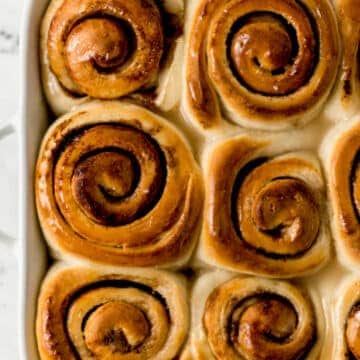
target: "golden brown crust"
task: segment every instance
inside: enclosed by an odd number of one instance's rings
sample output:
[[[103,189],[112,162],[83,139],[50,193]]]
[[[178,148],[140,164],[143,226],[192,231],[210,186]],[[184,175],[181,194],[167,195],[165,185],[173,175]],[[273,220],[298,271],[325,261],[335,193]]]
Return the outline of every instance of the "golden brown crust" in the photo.
[[[193,123],[201,128],[211,130],[222,124],[222,116],[217,95],[226,110],[226,114],[231,120],[244,126],[270,128],[288,126],[297,122],[303,123],[317,111],[329,93],[335,79],[339,56],[339,43],[335,15],[331,5],[327,0],[313,1],[278,0],[274,1],[258,0],[234,0],[230,1],[210,0],[201,0],[197,4],[188,23],[188,49],[186,57],[184,108]]]
[[[349,275],[342,280],[342,284],[340,285],[334,298],[336,300],[334,309],[334,327],[335,337],[333,358],[341,360],[354,359],[360,359],[360,353],[359,321],[360,287],[360,282],[358,277]]]
[[[163,44],[162,28],[159,10],[151,0],[126,2],[116,1],[100,1],[96,2],[84,0],[69,1],[65,0],[52,19],[48,35],[47,44],[50,67],[61,83],[68,91],[100,98],[116,98],[134,91],[149,82],[157,72],[162,54]],[[130,64],[122,68],[128,55],[126,49],[124,38],[130,38],[126,31],[124,21],[130,26],[136,39],[136,48],[134,56]],[[138,67],[142,67],[139,73]],[[124,50],[121,45],[125,45]]]
[[[351,266],[358,266],[360,258],[360,227],[359,220],[360,200],[359,187],[360,189],[359,175],[360,124],[357,118],[346,124],[342,124],[334,128],[324,143],[323,157],[326,165],[330,202],[332,210],[331,223],[333,228],[333,232],[336,240],[339,258],[346,265]]]
[[[321,173],[317,160],[307,153],[290,153],[282,155],[271,150],[271,141],[240,136],[220,143],[212,149],[206,161],[206,192],[205,211],[202,236],[199,254],[202,259],[211,264],[242,272],[259,274],[276,277],[290,277],[314,271],[329,258],[329,245],[327,237],[323,197],[323,185]]]
[[[351,353],[356,359],[360,359],[360,321],[359,323],[360,311],[359,304],[357,304],[352,307],[350,312],[349,312],[345,328],[345,336],[346,342]]]
[[[175,41],[182,33],[182,10],[175,6],[176,14],[167,11],[166,7],[152,0],[137,0],[133,1],[113,0],[92,1],[88,0],[52,0],[44,17],[41,32],[42,37],[41,56],[43,71],[43,81],[48,99],[55,112],[61,114],[90,97],[105,99],[115,99],[158,84],[160,73],[170,65],[170,58],[176,45]]]
[[[56,265],[49,273],[43,283],[38,301],[36,331],[40,355],[42,360],[63,359],[69,360],[79,358],[83,359],[106,358],[123,360],[130,359],[172,359],[179,351],[186,337],[188,325],[188,313],[184,286],[178,277],[159,271],[124,270],[118,271],[111,269],[98,269],[83,267],[68,267]]]
[[[192,296],[192,329],[190,338],[184,354],[194,360],[211,359],[227,360],[260,359],[270,359],[279,360],[303,358],[310,359],[317,359],[322,345],[322,333],[323,328],[321,310],[314,296],[301,288],[285,282],[254,278],[235,277],[228,273],[214,272],[203,275],[196,283]]]
[[[164,120],[144,109],[130,104],[114,102],[97,102],[83,107],[78,111],[60,118],[49,130],[44,139],[37,162],[35,191],[38,212],[43,231],[51,247],[62,257],[68,254],[99,262],[135,266],[166,265],[182,264],[187,260],[192,249],[202,206],[203,195],[201,175],[189,148],[181,134]]]
[[[360,95],[359,57],[360,31],[360,2],[357,0],[336,0],[340,29],[343,40],[343,55],[340,78],[341,99],[345,109],[349,107],[354,98],[359,99]]]

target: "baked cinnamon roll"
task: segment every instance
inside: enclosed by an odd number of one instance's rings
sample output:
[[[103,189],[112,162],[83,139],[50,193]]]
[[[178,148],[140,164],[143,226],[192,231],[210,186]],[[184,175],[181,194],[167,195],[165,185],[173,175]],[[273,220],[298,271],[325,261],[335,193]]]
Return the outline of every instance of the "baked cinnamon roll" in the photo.
[[[350,118],[360,110],[360,54],[359,50],[360,38],[360,2],[357,0],[335,0],[340,31],[342,38],[343,50],[343,54],[337,89],[334,96],[334,100],[328,110],[330,116],[336,116],[337,121],[340,115],[346,118]]]
[[[75,106],[91,98],[112,99],[118,98],[151,88],[158,87],[149,94],[159,106],[163,105],[167,109],[175,105],[179,100],[174,92],[171,99],[167,94],[168,76],[178,84],[182,66],[177,58],[182,55],[183,41],[181,36],[183,24],[183,1],[167,0],[163,2],[152,0],[52,0],[44,16],[41,28],[41,60],[43,84],[47,99],[53,111],[59,115],[71,110]]]
[[[327,175],[328,189],[331,215],[330,215],[333,234],[336,241],[336,245],[339,259],[342,263],[352,269],[355,267],[359,268],[360,262],[360,223],[359,219],[360,209],[360,183],[359,176],[360,126],[359,117],[352,120],[338,125],[330,132],[322,145],[321,151],[324,162]]]
[[[100,269],[76,266],[69,267],[57,265],[50,270],[42,285],[38,301],[36,331],[39,352],[41,360],[76,359],[135,359],[171,360],[177,355],[187,335],[188,327],[188,312],[184,282],[180,277],[163,272],[151,270],[124,270]]]
[[[191,4],[186,25],[187,38],[183,108],[186,115],[200,129],[213,130],[222,124],[224,117],[242,126],[269,129],[278,129],[305,122],[314,117],[327,97],[335,79],[339,60],[339,39],[335,15],[331,3],[327,0],[316,1],[312,0],[199,0]]]
[[[316,158],[308,152],[292,152],[284,153],[279,150],[278,143],[285,142],[286,138],[270,139],[251,137],[242,135],[220,142],[208,151],[203,159],[206,183],[206,191],[205,210],[202,235],[198,255],[206,263],[239,272],[276,277],[293,277],[318,270],[329,259],[329,243],[327,231],[326,209],[324,205],[324,187],[320,167]]]
[[[333,358],[339,360],[360,359],[360,308],[360,278],[353,276],[349,276],[343,280],[341,285],[338,290],[334,299],[336,301],[334,319],[335,342]]]
[[[203,194],[201,174],[187,143],[179,131],[165,120],[143,108],[130,104],[110,101],[90,103],[62,117],[51,126],[44,138],[40,151],[36,168],[35,191],[38,214],[44,235],[57,257],[73,256],[103,263],[134,266],[150,266],[154,265],[169,266],[180,265],[186,262],[193,248],[197,232],[197,225],[202,208]]]
[[[318,359],[322,343],[323,320],[322,311],[314,295],[310,296],[305,290],[285,282],[268,280],[257,278],[243,278],[220,272],[213,272],[200,277],[196,284],[191,297],[192,301],[191,309],[192,317],[191,335],[184,353],[184,359],[203,360],[217,359],[221,360],[270,359],[274,360],[301,359]]]

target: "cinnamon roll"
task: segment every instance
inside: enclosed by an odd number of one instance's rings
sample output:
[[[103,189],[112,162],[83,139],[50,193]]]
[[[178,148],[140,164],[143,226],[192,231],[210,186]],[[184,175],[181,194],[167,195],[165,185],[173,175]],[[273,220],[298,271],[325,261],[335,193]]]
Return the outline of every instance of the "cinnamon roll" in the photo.
[[[305,122],[314,117],[327,97],[335,80],[339,59],[339,38],[334,10],[329,0],[273,0],[199,0],[190,5],[189,16],[186,23],[187,38],[183,109],[188,118],[201,129],[212,130],[221,125],[224,117],[242,126],[269,129],[278,129]]]
[[[192,301],[192,327],[191,336],[185,350],[185,356],[194,360],[217,359],[221,360],[270,359],[274,360],[299,359],[317,359],[322,345],[323,318],[321,309],[314,294],[310,294],[299,287],[285,282],[253,278],[234,277],[230,274],[219,272],[213,272],[203,276],[197,281],[191,297]]]
[[[180,265],[186,262],[193,248],[197,232],[197,225],[202,208],[203,194],[201,174],[186,141],[177,129],[158,116],[140,107],[125,103],[108,101],[89,103],[57,120],[49,129],[42,143],[36,168],[35,188],[37,209],[43,232],[50,246],[58,257],[74,256],[103,263],[134,266],[150,266],[154,265],[169,266]]]
[[[322,175],[317,159],[310,152],[298,152],[280,153],[278,143],[287,141],[286,138],[279,138],[275,141],[241,135],[220,142],[207,152],[203,160],[205,169],[206,189],[205,211],[202,235],[198,255],[206,263],[235,271],[274,277],[293,277],[318,270],[329,259],[329,247]]]
[[[360,281],[359,277],[349,276],[344,279],[336,294],[335,315],[334,313],[335,336],[334,351],[333,358],[339,360],[360,359],[360,321]]]
[[[70,110],[75,106],[91,98],[115,99],[141,91],[146,96],[151,98],[158,97],[155,101],[159,106],[164,105],[166,109],[176,104],[180,100],[173,92],[171,100],[167,94],[168,81],[167,77],[175,78],[176,83],[180,82],[181,65],[173,56],[175,52],[178,56],[183,46],[182,34],[183,20],[183,1],[168,0],[162,2],[154,0],[52,0],[44,16],[41,28],[41,60],[43,84],[47,99],[53,111],[59,115]],[[146,90],[159,86],[157,90],[150,92]]]
[[[322,145],[321,151],[324,162],[327,175],[328,191],[331,208],[330,218],[338,254],[339,260],[345,265],[351,268],[355,267],[359,268],[360,260],[360,220],[359,222],[360,206],[359,154],[360,148],[360,126],[359,117],[352,120],[338,125],[328,134]]]
[[[188,311],[186,299],[185,285],[180,277],[164,272],[152,270],[125,270],[117,271],[76,266],[69,267],[57,265],[50,270],[41,287],[37,310],[36,330],[39,353],[42,360],[75,359],[135,359],[171,360],[176,356],[186,338],[188,327]]]
[[[360,41],[360,4],[359,0],[335,0],[336,5],[340,30],[342,36],[343,50],[343,55],[337,89],[334,96],[334,100],[328,111],[329,115],[338,117],[343,116],[350,119],[360,108],[360,69],[359,65],[360,57],[359,47]],[[340,107],[341,111],[337,111]]]

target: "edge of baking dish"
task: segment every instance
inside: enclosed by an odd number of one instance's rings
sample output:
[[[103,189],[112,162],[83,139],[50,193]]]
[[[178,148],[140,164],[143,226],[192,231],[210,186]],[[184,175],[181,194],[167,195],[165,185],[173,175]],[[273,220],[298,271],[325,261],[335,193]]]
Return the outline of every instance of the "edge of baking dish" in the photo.
[[[47,259],[45,247],[37,220],[33,191],[34,171],[38,147],[46,127],[47,119],[47,110],[42,92],[38,62],[39,23],[47,2],[46,0],[25,0],[23,9],[20,36],[20,91],[19,120],[16,128],[19,138],[19,220],[18,224],[19,254],[18,258],[19,268],[19,296],[18,303],[19,309],[18,330],[20,360],[34,360],[38,358],[34,327],[35,327],[36,300],[40,282],[43,276]]]

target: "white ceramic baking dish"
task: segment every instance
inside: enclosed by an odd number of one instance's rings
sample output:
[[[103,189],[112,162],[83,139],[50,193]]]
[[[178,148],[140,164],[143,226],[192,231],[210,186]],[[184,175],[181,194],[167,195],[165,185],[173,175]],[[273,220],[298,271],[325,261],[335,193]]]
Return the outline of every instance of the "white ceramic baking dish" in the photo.
[[[34,178],[34,169],[38,148],[48,122],[48,113],[41,86],[38,61],[39,28],[42,15],[49,0],[25,0],[20,39],[20,54],[21,72],[20,77],[21,81],[20,88],[20,110],[18,122],[15,127],[19,137],[19,226],[18,230],[19,244],[19,271],[20,275],[19,304],[20,308],[19,325],[19,345],[20,359],[35,360],[39,358],[37,350],[34,327],[35,322],[36,302],[39,285],[45,271],[47,259],[45,246],[37,220],[34,198],[33,184]]]

